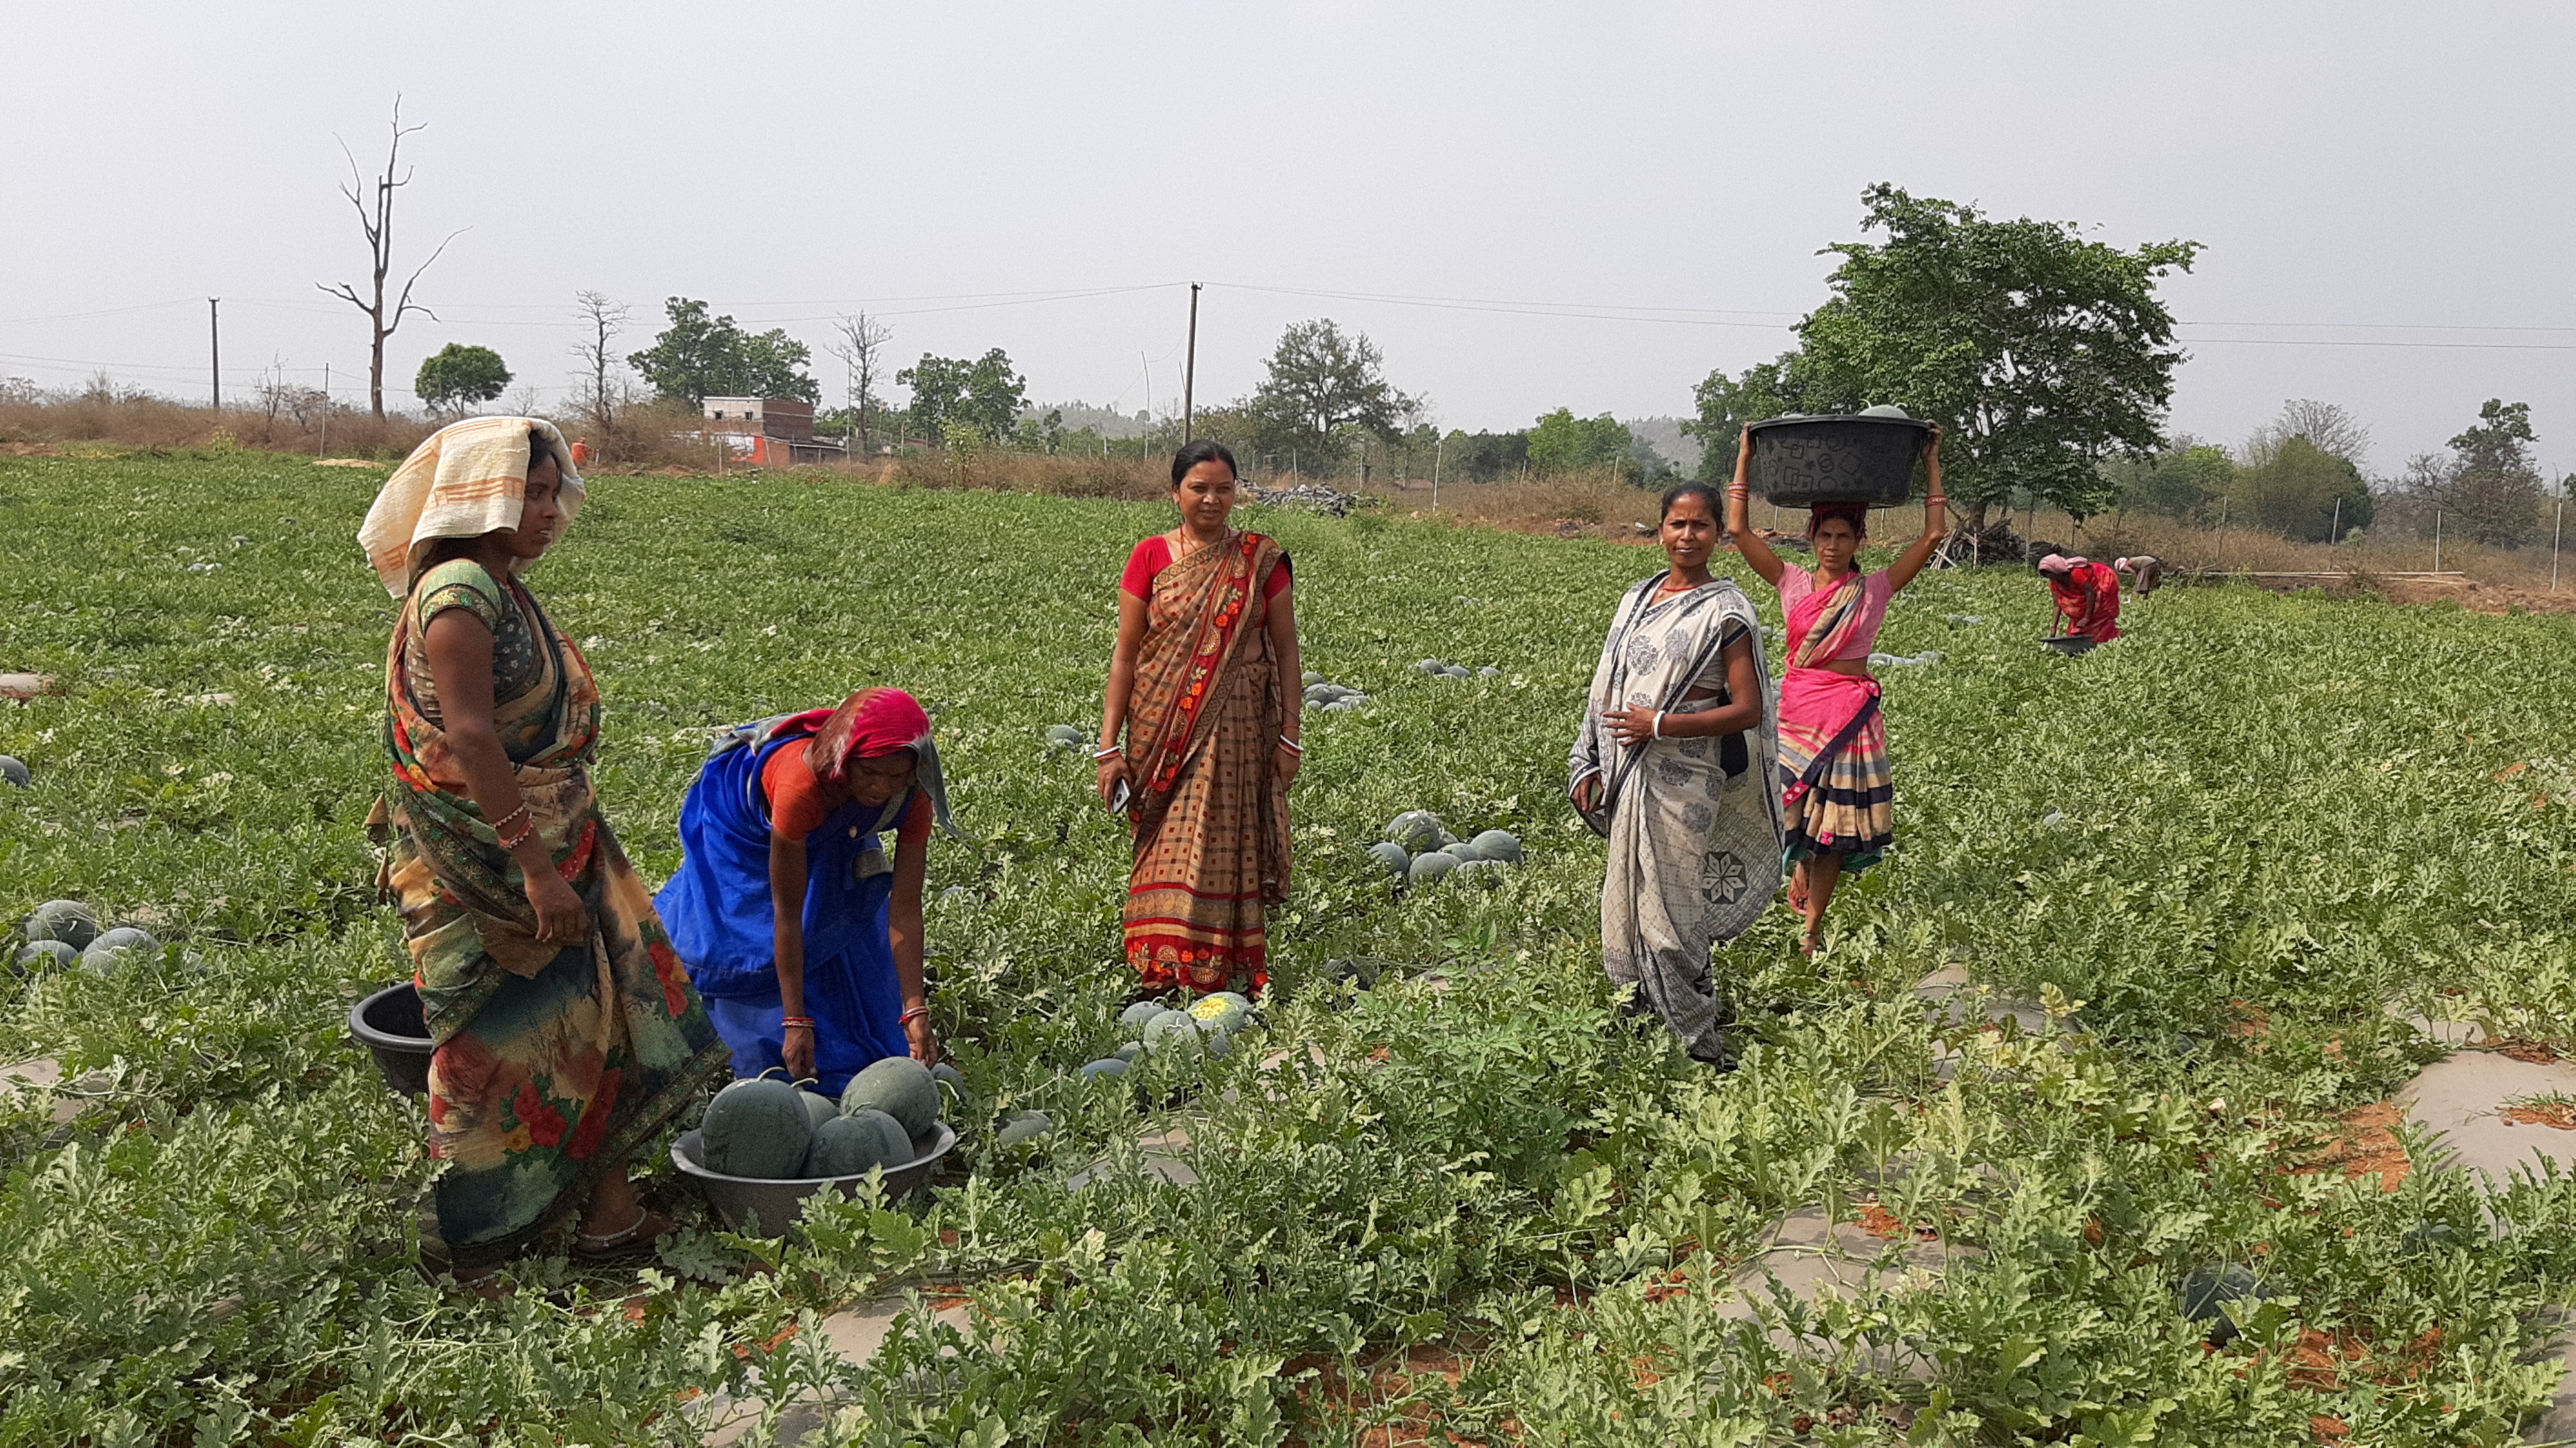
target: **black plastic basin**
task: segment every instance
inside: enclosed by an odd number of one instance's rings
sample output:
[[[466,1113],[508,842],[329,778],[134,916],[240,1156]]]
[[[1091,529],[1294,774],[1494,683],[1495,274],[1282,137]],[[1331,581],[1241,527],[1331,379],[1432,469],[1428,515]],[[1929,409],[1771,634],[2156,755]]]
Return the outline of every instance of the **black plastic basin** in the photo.
[[[353,1006],[348,1019],[351,1037],[369,1050],[389,1087],[399,1093],[426,1095],[434,1043],[427,1034],[422,1007],[413,984],[405,982],[374,993]]]
[[[1753,439],[1749,484],[1776,507],[1803,508],[1819,503],[1861,503],[1873,507],[1895,506],[1910,499],[1915,464],[1932,432],[1930,423],[1910,418],[1856,415],[1792,415],[1751,423],[1747,429]]]

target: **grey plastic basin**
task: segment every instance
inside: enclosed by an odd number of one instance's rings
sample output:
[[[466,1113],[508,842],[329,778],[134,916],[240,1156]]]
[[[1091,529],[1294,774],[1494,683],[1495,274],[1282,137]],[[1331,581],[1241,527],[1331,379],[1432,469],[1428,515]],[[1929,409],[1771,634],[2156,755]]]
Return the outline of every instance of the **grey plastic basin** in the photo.
[[[801,1213],[806,1198],[830,1189],[845,1197],[854,1195],[866,1175],[800,1179],[769,1179],[737,1177],[714,1172],[701,1165],[702,1137],[694,1128],[680,1135],[671,1146],[673,1166],[703,1189],[709,1201],[730,1229],[748,1236],[778,1236],[791,1227]],[[929,1150],[912,1161],[883,1171],[883,1188],[889,1200],[910,1194],[925,1184],[938,1163],[957,1143],[956,1132],[947,1122],[936,1123]]]
[[[1896,417],[1830,414],[1781,416],[1747,425],[1754,444],[1748,482],[1774,506],[1801,509],[1817,503],[1862,503],[1872,507],[1894,506],[1910,499],[1915,464],[1932,433],[1929,422]]]
[[[349,1013],[348,1026],[352,1038],[369,1050],[388,1087],[401,1094],[426,1095],[434,1043],[427,1034],[422,1007],[413,983],[405,982],[371,994],[356,1004]]]

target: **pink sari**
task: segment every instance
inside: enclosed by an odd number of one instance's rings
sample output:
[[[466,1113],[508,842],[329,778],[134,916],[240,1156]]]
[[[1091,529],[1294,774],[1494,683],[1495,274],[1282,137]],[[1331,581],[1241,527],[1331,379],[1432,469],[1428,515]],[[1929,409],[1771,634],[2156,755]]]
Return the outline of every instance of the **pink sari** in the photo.
[[[1849,574],[1829,591],[1807,591],[1790,606],[1786,619],[1787,667],[1781,687],[1779,714],[1779,766],[1786,826],[1786,854],[1793,861],[1824,850],[1844,854],[1844,869],[1857,870],[1876,862],[1892,840],[1892,789],[1878,681],[1819,666],[1828,661],[1866,656],[1883,618],[1887,587],[1857,574]]]

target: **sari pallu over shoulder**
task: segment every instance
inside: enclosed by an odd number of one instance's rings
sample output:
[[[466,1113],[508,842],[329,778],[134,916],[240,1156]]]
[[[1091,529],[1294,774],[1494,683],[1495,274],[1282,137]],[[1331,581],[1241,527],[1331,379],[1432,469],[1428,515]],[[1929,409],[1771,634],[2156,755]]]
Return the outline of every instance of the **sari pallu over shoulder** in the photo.
[[[1125,912],[1126,954],[1149,988],[1256,989],[1266,980],[1266,907],[1285,901],[1291,866],[1286,790],[1274,762],[1285,711],[1266,631],[1265,584],[1285,556],[1274,539],[1245,532],[1172,563],[1155,576],[1130,702],[1124,748],[1129,778],[1138,784],[1130,807],[1136,846]]]
[[[404,652],[421,641],[408,616],[397,626],[389,659],[385,740],[397,786],[390,820],[400,828],[388,865],[433,1049],[429,1106],[433,1155],[441,1161],[424,1246],[459,1269],[501,1260],[587,1198],[590,1187],[675,1116],[723,1067],[726,1054],[666,937],[648,894],[600,812],[588,776],[598,732],[598,692],[585,662],[523,591],[512,589],[545,643],[543,674],[532,688],[495,706],[496,723],[539,838],[595,922],[589,938],[574,944],[538,940],[519,867],[473,802],[445,733],[425,716],[405,687]]]
[[[1845,870],[1860,870],[1877,861],[1892,841],[1892,793],[1878,679],[1820,667],[1821,661],[1840,657],[1864,628],[1864,578],[1854,572],[1829,591],[1811,592],[1790,611],[1785,628],[1790,650],[1779,700],[1779,780],[1787,822],[1787,850],[1793,860],[1823,848],[1843,853]]]
[[[1690,689],[1709,681],[1731,639],[1752,641],[1756,692],[1768,703],[1757,614],[1733,583],[1720,580],[1657,603],[1662,574],[1632,588],[1606,638],[1569,763],[1570,791],[1596,775],[1602,780],[1601,799],[1585,820],[1609,841],[1601,897],[1603,969],[1615,985],[1633,987],[1637,1006],[1654,1010],[1690,1055],[1711,1061],[1723,1056],[1722,1027],[1730,1012],[1710,977],[1713,946],[1739,934],[1766,909],[1780,881],[1783,829],[1779,797],[1770,784],[1776,746],[1769,713],[1739,736],[1667,736],[1623,746],[1600,721],[1606,709],[1648,707],[1672,715],[1722,707],[1721,698],[1690,700]]]

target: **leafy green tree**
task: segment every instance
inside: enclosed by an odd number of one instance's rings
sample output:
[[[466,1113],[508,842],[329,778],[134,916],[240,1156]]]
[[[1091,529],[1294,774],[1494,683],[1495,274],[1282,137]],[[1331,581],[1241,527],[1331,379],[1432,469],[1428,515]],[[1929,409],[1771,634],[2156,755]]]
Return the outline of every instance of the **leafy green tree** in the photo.
[[[437,413],[456,411],[497,398],[513,378],[499,354],[490,348],[451,342],[423,361],[415,379],[414,391],[424,403]]]
[[[2480,410],[2480,422],[2450,440],[2451,458],[2419,457],[2411,464],[2408,485],[2417,512],[2439,511],[2445,532],[2509,549],[2533,540],[2542,526],[2545,487],[2529,450],[2537,438],[2530,424],[2528,404],[2489,399]]]
[[[1703,449],[1699,475],[1705,481],[1722,482],[1731,479],[1739,450],[1741,429],[1748,424],[1798,409],[1788,371],[1797,354],[1793,352],[1773,361],[1750,366],[1740,378],[1715,370],[1694,389],[1696,420],[1682,424],[1684,430],[1701,441]]]
[[[1846,410],[1889,402],[1945,424],[1944,479],[1978,526],[1990,504],[2020,490],[2083,519],[2111,501],[2099,463],[2111,453],[2155,448],[2181,350],[2174,342],[2174,318],[2155,293],[2160,278],[2191,266],[2199,244],[2176,239],[2125,250],[2085,239],[2073,223],[1989,219],[1971,206],[1926,198],[1881,183],[1864,192],[1864,231],[1885,232],[1884,243],[1839,243],[1827,249],[1843,258],[1829,282],[1835,295],[1799,325],[1800,351],[1788,362],[1783,391],[1815,410]]]
[[[2368,526],[2368,515],[2355,517],[2356,498],[2366,503],[2369,491],[2355,463],[2323,448],[2303,434],[2258,440],[2236,475],[2229,514],[2240,522],[2313,542],[2340,526]]]
[[[1578,419],[1567,409],[1561,408],[1539,418],[1528,435],[1528,458],[1532,468],[1545,474],[1627,463],[1636,441],[1628,428],[1607,413],[1591,419]]]
[[[912,389],[910,415],[914,427],[928,436],[946,440],[951,423],[966,427],[983,443],[997,445],[1013,437],[1018,415],[1025,406],[1025,379],[1015,371],[1005,351],[996,347],[977,360],[943,358],[925,353],[914,366],[897,372],[896,382]]]
[[[2118,506],[2202,524],[2212,523],[2220,516],[2220,504],[2235,482],[2236,464],[2223,446],[2194,442],[2186,438],[2146,458],[2127,456],[2111,459],[2103,465],[2108,492]]]
[[[819,401],[819,386],[803,369],[811,362],[810,350],[778,328],[757,335],[743,331],[730,316],[712,316],[704,301],[675,297],[666,299],[667,325],[650,348],[631,354],[628,360],[662,396],[698,406],[710,395]]]
[[[1263,381],[1245,407],[1256,416],[1259,449],[1284,457],[1295,454],[1303,470],[1312,471],[1343,454],[1358,435],[1373,435],[1392,443],[1419,408],[1417,402],[1389,384],[1383,376],[1383,353],[1363,333],[1343,331],[1333,320],[1321,319],[1289,325],[1276,344]]]
[[[1524,430],[1500,433],[1486,432],[1469,433],[1453,429],[1445,435],[1437,463],[1444,478],[1459,481],[1491,482],[1517,477],[1530,462],[1530,431]]]

